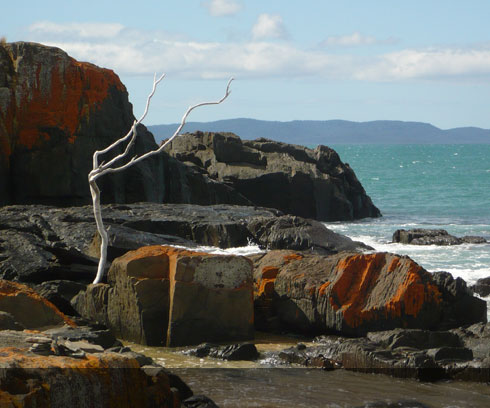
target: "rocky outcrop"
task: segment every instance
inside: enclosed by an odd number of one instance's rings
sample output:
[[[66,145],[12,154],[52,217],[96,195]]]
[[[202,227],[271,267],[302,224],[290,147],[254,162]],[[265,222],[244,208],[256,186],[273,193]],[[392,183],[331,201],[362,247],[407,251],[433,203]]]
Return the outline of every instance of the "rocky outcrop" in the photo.
[[[83,407],[137,407],[146,408],[159,407],[178,408],[185,399],[192,397],[192,391],[180,378],[157,365],[149,358],[125,348],[105,350],[101,347],[84,341],[75,342],[61,339],[55,339],[46,332],[33,333],[0,331],[0,364],[3,374],[0,378],[0,406],[31,408],[37,407],[58,408],[70,406]]]
[[[168,247],[152,246],[129,252],[113,262],[108,275],[108,284],[89,285],[86,292],[80,293],[73,301],[74,308],[85,318],[107,324],[117,335],[124,339],[153,346],[179,346],[199,343],[205,341],[223,341],[249,339],[253,337],[254,329],[253,309],[252,268],[250,261],[244,257],[212,255]]]
[[[366,337],[358,338],[342,338],[330,335],[317,337],[312,345],[298,345],[279,352],[268,352],[265,357],[279,364],[295,364],[326,369],[340,368],[367,373],[384,374],[402,378],[414,378],[425,381],[435,381],[443,379],[452,379],[485,382],[490,380],[490,354],[488,354],[488,324],[479,323],[466,329],[460,329],[453,331],[437,331],[402,329],[367,333]]]
[[[167,149],[168,153],[183,162],[195,166],[212,179],[222,182],[231,187],[256,205],[278,209],[285,213],[324,221],[347,220],[381,216],[379,210],[375,207],[350,167],[342,162],[335,151],[325,146],[319,146],[314,150],[305,147],[287,144],[265,139],[258,139],[254,141],[243,141],[232,133],[207,133],[197,132],[193,134],[186,134],[174,139]]]
[[[0,310],[9,314],[23,327],[29,329],[34,329],[42,327],[59,325],[65,323],[71,325],[76,324],[68,318],[62,313],[51,303],[28,287],[18,283],[4,280],[0,280]]]
[[[90,203],[90,198],[87,177],[92,165],[92,152],[105,148],[128,132],[133,123],[134,118],[127,91],[115,73],[88,63],[76,61],[60,49],[33,43],[19,42],[0,45],[0,205],[19,203],[34,203],[66,206]],[[143,201],[212,204],[223,202],[235,204],[250,204],[247,200],[225,185],[216,182],[164,154],[145,160],[122,173],[104,176],[100,181],[103,202],[132,202]],[[152,135],[141,124],[131,155],[141,153],[158,148]],[[113,153],[122,153],[122,147],[117,147]]]
[[[369,248],[364,245],[329,230],[319,222],[298,217],[286,216],[275,210],[245,206],[204,206],[177,204],[140,203],[124,205],[107,205],[102,208],[103,216],[109,231],[109,246],[108,255],[111,260],[129,251],[148,245],[183,245],[191,248],[197,245],[217,246],[223,248],[245,246],[252,242],[265,248],[305,250],[327,254],[345,250],[355,251]],[[93,210],[90,206],[81,207],[57,208],[42,206],[19,206],[0,207],[0,278],[35,283],[54,280],[70,280],[88,283],[93,281],[97,268],[98,246]]]
[[[487,278],[481,278],[477,280],[475,284],[470,287],[471,291],[472,290],[479,295],[483,297],[485,297],[490,296],[490,277],[485,277]]]
[[[482,237],[472,236],[456,237],[449,234],[446,230],[440,229],[424,229],[418,228],[420,229],[403,230],[403,229],[395,231],[393,235],[392,242],[397,243],[416,245],[439,245],[443,246],[467,244],[482,244],[487,243],[486,239]]]
[[[434,281],[442,295],[442,311],[440,328],[445,329],[471,324],[488,320],[483,306],[487,303],[473,296],[472,290],[468,288],[466,282],[461,278],[454,278],[449,272],[434,272],[432,275]]]
[[[202,343],[198,347],[185,351],[185,354],[195,356],[200,358],[204,357],[208,357],[226,360],[235,361],[239,360],[248,361],[258,360],[259,354],[255,344],[249,343],[226,345],[215,345],[208,343]]]
[[[326,257],[288,251],[271,251],[266,254],[253,255],[257,328],[264,330],[282,328],[307,333],[327,333],[333,331],[349,335],[363,335],[370,331],[399,327],[427,329],[454,327],[486,320],[486,303],[470,295],[450,277],[436,279],[408,257],[386,253],[358,254],[343,253]]]

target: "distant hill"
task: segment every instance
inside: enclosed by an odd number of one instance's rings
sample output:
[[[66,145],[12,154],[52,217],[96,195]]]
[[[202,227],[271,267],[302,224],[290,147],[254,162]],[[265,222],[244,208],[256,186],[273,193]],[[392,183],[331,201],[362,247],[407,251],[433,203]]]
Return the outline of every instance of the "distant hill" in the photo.
[[[364,143],[369,144],[490,144],[490,130],[473,127],[467,127],[442,130],[430,124],[418,122],[386,121],[355,122],[340,120],[314,121],[315,120],[281,122],[239,118],[209,122],[188,122],[184,128],[185,132],[203,131],[232,132],[244,139],[254,139],[262,137],[284,142],[303,145],[354,144]],[[153,133],[157,142],[170,137],[177,128],[178,124],[148,126],[149,130]]]

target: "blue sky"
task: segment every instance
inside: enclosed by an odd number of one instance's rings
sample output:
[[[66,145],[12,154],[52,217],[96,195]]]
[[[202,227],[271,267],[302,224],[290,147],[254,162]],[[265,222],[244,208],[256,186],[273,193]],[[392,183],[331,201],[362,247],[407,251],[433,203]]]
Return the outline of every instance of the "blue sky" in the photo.
[[[82,2],[22,0],[22,8],[15,2],[3,3],[0,18],[0,35],[11,41],[33,41],[58,46],[79,60],[88,61],[115,71],[127,87],[137,116],[141,113],[155,72],[166,72],[167,76],[155,95],[146,125],[178,122],[189,104],[222,97],[228,77],[235,76],[230,97],[223,105],[196,110],[188,120],[203,121],[241,117],[271,120],[342,119],[355,121],[386,120],[423,121],[444,128],[471,126],[490,128],[490,0],[407,1],[363,0],[340,1],[318,0],[216,0],[122,1],[86,0]]]

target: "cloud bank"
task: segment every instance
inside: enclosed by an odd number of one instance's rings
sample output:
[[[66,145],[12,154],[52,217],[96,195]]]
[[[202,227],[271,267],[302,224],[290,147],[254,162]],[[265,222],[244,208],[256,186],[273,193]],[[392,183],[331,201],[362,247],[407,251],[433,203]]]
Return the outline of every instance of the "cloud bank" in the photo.
[[[427,80],[478,81],[487,83],[490,76],[490,45],[486,44],[462,47],[446,47],[419,49],[405,49],[381,54],[329,53],[329,47],[304,49],[289,41],[273,41],[287,36],[282,19],[278,16],[263,14],[251,30],[251,39],[243,42],[205,42],[181,37],[161,31],[148,31],[132,29],[119,24],[79,23],[58,24],[50,22],[39,22],[30,27],[31,40],[59,47],[77,59],[88,61],[126,75],[145,75],[157,72],[166,72],[176,77],[189,78],[227,78],[232,75],[241,78],[302,78],[306,77],[331,80],[394,81]],[[338,45],[371,45],[378,40],[355,33],[353,35],[341,37],[331,37],[330,43]],[[215,2],[209,4],[235,4],[229,1]]]

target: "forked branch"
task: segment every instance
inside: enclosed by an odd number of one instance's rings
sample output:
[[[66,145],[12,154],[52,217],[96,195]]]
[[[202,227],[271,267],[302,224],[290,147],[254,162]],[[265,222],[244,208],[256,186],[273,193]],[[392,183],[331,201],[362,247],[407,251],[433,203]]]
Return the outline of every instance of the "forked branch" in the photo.
[[[179,135],[186,122],[188,115],[195,109],[202,106],[220,104],[231,94],[230,85],[234,78],[232,78],[228,81],[225,93],[223,97],[216,101],[202,102],[189,107],[182,118],[181,123],[173,135],[156,149],[145,153],[139,156],[135,155],[126,163],[118,167],[113,167],[114,164],[121,159],[128,157],[130,151],[135,142],[137,135],[137,127],[146,116],[149,110],[151,100],[159,83],[164,79],[165,73],[158,78],[154,77],[152,90],[147,99],[146,106],[143,115],[137,120],[135,120],[131,128],[127,134],[116,141],[109,146],[102,150],[94,152],[93,159],[93,167],[88,176],[89,183],[93,204],[93,210],[98,232],[101,238],[100,251],[100,256],[97,273],[93,283],[99,283],[103,277],[107,260],[108,234],[103,222],[100,203],[100,190],[97,184],[97,179],[106,174],[122,171],[139,162],[149,157],[159,153]],[[99,156],[108,153],[115,147],[129,140],[123,152],[117,155],[108,161],[99,164]]]

